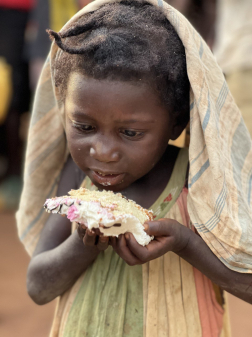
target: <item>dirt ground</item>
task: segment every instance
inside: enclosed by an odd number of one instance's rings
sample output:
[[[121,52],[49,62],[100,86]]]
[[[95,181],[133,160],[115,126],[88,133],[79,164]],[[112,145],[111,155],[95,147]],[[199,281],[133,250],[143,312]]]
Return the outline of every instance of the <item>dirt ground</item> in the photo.
[[[44,306],[38,306],[31,301],[26,292],[26,286],[25,282],[26,274],[29,258],[17,237],[15,222],[13,214],[0,214],[0,225],[1,229],[0,244],[0,337],[48,337],[54,311],[55,303],[51,303]],[[228,296],[232,333],[232,337],[252,337],[252,306],[232,296]]]
[[[33,303],[27,294],[26,289],[26,272],[29,261],[29,258],[17,236],[14,217],[12,214],[0,214],[0,225],[1,229],[0,244],[0,331],[0,337],[48,337],[54,310],[54,302],[44,306],[39,306]]]

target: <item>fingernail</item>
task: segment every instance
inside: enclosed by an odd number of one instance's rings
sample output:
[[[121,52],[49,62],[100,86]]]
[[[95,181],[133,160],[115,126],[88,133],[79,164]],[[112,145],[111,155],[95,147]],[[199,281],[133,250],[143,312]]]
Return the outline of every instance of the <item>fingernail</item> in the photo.
[[[95,234],[96,233],[92,230],[88,229],[87,232],[88,235],[90,236],[94,236]]]
[[[144,229],[146,232],[149,228],[149,225],[148,224],[144,224]]]
[[[128,240],[130,239],[130,237],[129,233],[126,233],[125,235],[125,239]]]

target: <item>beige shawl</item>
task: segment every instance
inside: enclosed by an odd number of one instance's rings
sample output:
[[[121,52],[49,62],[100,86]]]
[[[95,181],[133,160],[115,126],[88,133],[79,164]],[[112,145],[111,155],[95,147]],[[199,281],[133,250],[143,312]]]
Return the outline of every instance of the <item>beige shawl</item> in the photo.
[[[185,46],[188,76],[191,84],[190,127],[191,136],[189,150],[189,159],[190,163],[189,182],[188,208],[191,221],[207,244],[217,257],[230,268],[239,272],[252,272],[252,212],[251,208],[252,196],[252,157],[251,140],[240,113],[230,93],[221,71],[208,47],[190,23],[176,10],[161,0],[147,0],[154,5],[162,7],[167,17],[174,27]],[[24,186],[17,218],[19,235],[29,253],[32,254],[38,240],[40,232],[46,221],[48,214],[42,210],[45,199],[55,195],[60,174],[66,158],[67,150],[64,128],[64,110],[57,105],[57,93],[53,84],[54,75],[51,71],[50,64],[62,52],[53,42],[50,54],[42,72],[36,94],[29,134],[25,165]],[[62,29],[68,28],[69,24],[88,12],[95,10],[105,3],[117,0],[98,0],[91,3],[76,14]]]

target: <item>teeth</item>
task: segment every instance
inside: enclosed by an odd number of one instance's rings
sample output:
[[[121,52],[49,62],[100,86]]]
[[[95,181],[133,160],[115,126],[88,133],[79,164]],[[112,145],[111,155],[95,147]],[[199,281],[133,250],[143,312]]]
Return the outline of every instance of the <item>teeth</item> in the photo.
[[[108,182],[106,183],[100,183],[104,186],[110,186],[112,184]]]
[[[108,174],[106,175],[98,171],[97,172],[98,174],[102,176],[112,175],[114,174]]]

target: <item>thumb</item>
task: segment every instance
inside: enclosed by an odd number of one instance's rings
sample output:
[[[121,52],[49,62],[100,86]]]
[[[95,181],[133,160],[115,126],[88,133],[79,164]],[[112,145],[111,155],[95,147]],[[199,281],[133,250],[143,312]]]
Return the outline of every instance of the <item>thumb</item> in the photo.
[[[171,235],[173,226],[176,222],[175,220],[169,219],[161,219],[157,221],[150,221],[145,223],[144,225],[145,231],[148,235],[153,236],[167,236]]]

